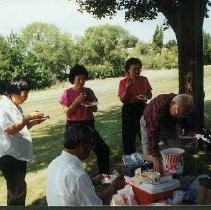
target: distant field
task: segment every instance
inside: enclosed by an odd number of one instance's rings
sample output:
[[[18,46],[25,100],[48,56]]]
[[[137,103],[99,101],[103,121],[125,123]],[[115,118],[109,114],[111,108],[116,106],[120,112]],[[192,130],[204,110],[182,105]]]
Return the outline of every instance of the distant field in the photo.
[[[45,205],[45,184],[46,168],[51,160],[61,153],[62,148],[61,144],[62,140],[65,122],[64,112],[58,102],[59,94],[69,85],[68,83],[45,90],[31,92],[28,99],[23,106],[24,112],[26,113],[32,111],[39,110],[51,116],[51,119],[36,127],[32,128],[31,133],[33,137],[34,147],[34,159],[29,165],[27,177],[28,189],[27,199],[26,201],[27,205]],[[121,104],[117,96],[118,83],[121,78],[112,78],[110,79],[87,81],[86,86],[91,87],[96,94],[99,100],[99,110],[96,116],[96,127],[112,150],[111,165],[113,170],[121,160],[122,151],[121,136]],[[178,92],[178,72],[175,70],[166,70],[164,71],[145,71],[144,73],[148,78],[153,88],[153,97],[154,97],[161,93]],[[206,96],[205,99],[205,118],[207,127],[211,129],[211,66],[205,68],[204,87]],[[86,163],[86,167],[89,173],[93,175],[97,172],[95,156],[93,154]],[[6,189],[4,181],[2,177],[0,177],[0,206],[4,206],[6,203]]]

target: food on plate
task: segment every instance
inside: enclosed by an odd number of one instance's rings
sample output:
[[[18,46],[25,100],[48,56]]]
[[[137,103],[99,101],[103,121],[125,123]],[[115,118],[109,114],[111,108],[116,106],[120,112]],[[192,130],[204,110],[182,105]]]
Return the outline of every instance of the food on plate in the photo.
[[[143,182],[148,182],[148,174],[151,172],[145,171],[144,172],[138,173],[136,173],[134,177],[130,178],[132,179],[130,180],[136,184],[139,184]]]

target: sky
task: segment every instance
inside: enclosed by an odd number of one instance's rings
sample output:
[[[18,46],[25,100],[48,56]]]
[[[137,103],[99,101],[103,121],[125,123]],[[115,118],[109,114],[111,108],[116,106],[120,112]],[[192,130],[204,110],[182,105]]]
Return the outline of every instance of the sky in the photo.
[[[53,24],[57,26],[61,32],[67,32],[75,36],[83,36],[85,31],[88,27],[93,26],[101,25],[107,23],[111,24],[118,25],[129,31],[130,34],[134,35],[142,41],[147,42],[151,42],[156,26],[159,25],[161,26],[164,18],[161,14],[156,20],[147,20],[142,23],[138,22],[125,22],[124,15],[120,14],[120,13],[112,19],[107,18],[99,20],[94,18],[91,14],[78,12],[79,5],[73,0],[70,1],[66,0],[0,0],[0,34],[7,35],[11,33],[11,32],[18,33],[25,27],[29,24],[35,22],[44,22],[49,24]],[[164,31],[164,43],[171,39],[175,39],[174,31],[170,28]],[[204,31],[211,34],[211,17],[204,21]]]

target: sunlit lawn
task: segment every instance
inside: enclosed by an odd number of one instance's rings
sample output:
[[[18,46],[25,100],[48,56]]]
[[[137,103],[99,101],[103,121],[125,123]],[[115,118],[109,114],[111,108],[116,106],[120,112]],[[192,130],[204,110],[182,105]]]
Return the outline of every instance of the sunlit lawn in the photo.
[[[61,153],[63,134],[65,123],[65,119],[63,111],[58,102],[59,94],[70,84],[66,83],[44,91],[31,92],[28,99],[23,106],[24,112],[26,113],[32,111],[39,110],[52,117],[43,123],[31,129],[31,133],[33,137],[34,149],[34,160],[29,163],[27,178],[28,188],[27,199],[26,201],[27,205],[45,205],[45,184],[46,168],[51,160]],[[111,171],[116,168],[121,159],[122,154],[121,133],[121,104],[117,96],[118,85],[120,78],[113,78],[115,79],[96,80],[87,82],[86,85],[92,88],[96,94],[99,100],[99,110],[96,116],[96,127],[104,139],[111,149]],[[147,71],[146,73],[153,88],[153,97],[161,93],[178,92],[178,71]],[[205,100],[205,112],[206,126],[211,129],[211,66],[209,70],[205,70],[205,91],[206,95]],[[201,168],[194,164],[203,164],[203,169],[207,171],[211,160],[209,155],[200,154],[202,153],[196,155],[193,164],[195,165],[192,172],[195,172]],[[86,167],[90,175],[95,175],[97,171],[95,156],[93,153],[87,162],[86,160]],[[0,177],[0,206],[6,204],[6,189],[4,181],[2,177]],[[138,150],[140,152],[139,147]]]

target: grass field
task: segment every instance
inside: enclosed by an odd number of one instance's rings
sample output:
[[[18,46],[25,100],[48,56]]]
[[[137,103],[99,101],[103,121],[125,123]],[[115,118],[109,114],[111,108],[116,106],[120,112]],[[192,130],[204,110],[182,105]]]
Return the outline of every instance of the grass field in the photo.
[[[28,190],[26,204],[34,206],[39,205],[45,205],[45,184],[46,168],[51,160],[61,153],[62,147],[62,140],[65,123],[65,117],[61,106],[59,105],[58,100],[59,96],[62,92],[69,84],[68,83],[45,90],[34,92],[30,92],[29,97],[23,106],[24,112],[26,113],[37,110],[44,112],[46,115],[50,115],[51,118],[38,126],[31,129],[31,133],[33,138],[34,148],[34,160],[29,163],[27,176]],[[121,104],[117,96],[118,85],[120,78],[113,78],[110,79],[87,81],[86,86],[91,87],[96,94],[99,100],[99,110],[96,115],[96,127],[111,149],[111,166],[113,170],[121,160],[122,153],[121,134]],[[178,92],[178,71],[167,70],[165,71],[146,71],[144,73],[148,78],[153,88],[153,97],[154,97],[161,93]],[[204,87],[206,96],[205,99],[205,112],[206,126],[211,130],[211,67],[205,68]],[[93,153],[87,162],[85,163],[87,170],[91,175],[95,175],[97,170],[95,157]],[[210,156],[205,157],[205,153],[195,154],[194,158],[199,162],[195,162],[192,164],[201,164],[201,162],[206,161],[206,168],[203,170],[211,170],[209,161],[211,161]],[[0,175],[0,206],[6,205],[6,187],[3,179]],[[199,170],[199,167],[196,165],[193,170]],[[137,142],[137,146],[141,143]]]

